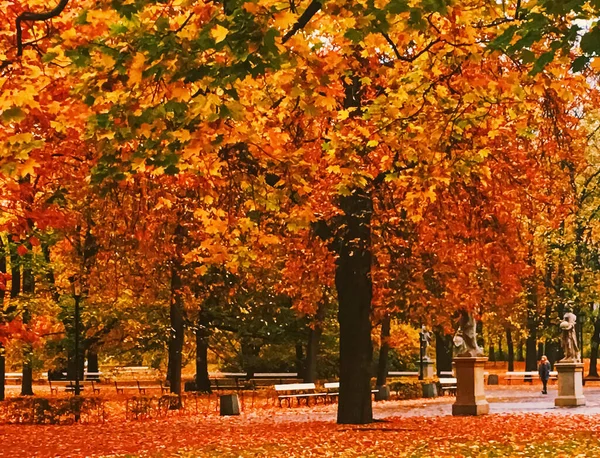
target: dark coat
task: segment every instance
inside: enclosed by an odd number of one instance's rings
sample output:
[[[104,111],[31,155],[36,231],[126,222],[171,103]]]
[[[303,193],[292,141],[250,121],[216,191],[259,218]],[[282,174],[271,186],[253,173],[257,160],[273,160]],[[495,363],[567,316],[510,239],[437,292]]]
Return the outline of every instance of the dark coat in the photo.
[[[548,381],[550,377],[550,364],[551,363],[548,362],[544,363],[540,363],[539,367],[538,368],[538,372],[541,380],[543,380]]]

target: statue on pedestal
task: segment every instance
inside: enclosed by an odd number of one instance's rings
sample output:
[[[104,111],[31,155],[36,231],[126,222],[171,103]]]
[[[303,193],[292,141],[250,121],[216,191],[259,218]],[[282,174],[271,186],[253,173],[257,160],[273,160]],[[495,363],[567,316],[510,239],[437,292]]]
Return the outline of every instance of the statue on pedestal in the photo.
[[[483,352],[477,343],[476,336],[476,322],[472,315],[465,311],[461,311],[460,326],[456,334],[453,339],[455,355],[459,357],[476,357],[483,356]]]
[[[575,327],[576,319],[576,315],[570,312],[564,314],[563,320],[560,324],[560,328],[562,332],[561,341],[564,357],[560,362],[581,362],[580,352],[578,345]]]
[[[423,324],[420,332],[419,334],[420,336],[421,352],[422,350],[423,360],[429,360],[429,358],[427,354],[427,350],[430,345],[431,341],[431,333],[427,331],[426,326],[424,325]]]

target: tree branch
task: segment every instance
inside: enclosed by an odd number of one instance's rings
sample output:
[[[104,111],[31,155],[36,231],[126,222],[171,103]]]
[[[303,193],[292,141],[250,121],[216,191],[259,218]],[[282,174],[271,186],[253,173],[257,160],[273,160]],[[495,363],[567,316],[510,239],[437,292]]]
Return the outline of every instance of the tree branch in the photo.
[[[284,35],[282,39],[282,43],[286,43],[296,32],[304,28],[313,16],[321,9],[322,5],[319,0],[312,0],[312,1],[304,12],[297,21],[288,32]]]
[[[16,28],[17,36],[16,34],[17,46],[17,56],[22,56],[23,50],[22,32],[21,23],[25,21],[29,21],[33,22],[38,21],[43,21],[58,16],[65,8],[69,0],[60,0],[59,4],[53,9],[49,11],[40,13],[31,12],[27,11],[20,14],[16,19]]]

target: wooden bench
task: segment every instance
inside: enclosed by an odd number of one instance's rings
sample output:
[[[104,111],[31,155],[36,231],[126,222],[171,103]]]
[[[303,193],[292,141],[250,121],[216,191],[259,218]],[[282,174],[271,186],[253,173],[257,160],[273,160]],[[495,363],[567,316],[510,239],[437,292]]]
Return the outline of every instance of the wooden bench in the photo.
[[[280,384],[274,386],[275,391],[278,395],[279,406],[282,407],[283,401],[287,401],[290,408],[294,399],[295,399],[298,405],[300,405],[301,400],[305,400],[308,407],[310,399],[315,399],[315,403],[317,403],[319,398],[324,400],[328,397],[328,393],[325,392],[315,393],[316,387],[314,383],[295,383],[293,384]]]
[[[160,390],[162,395],[169,391],[170,387],[164,384],[162,380],[137,380],[138,388],[140,394],[146,394],[146,390]]]
[[[417,371],[389,371],[388,373],[388,377],[417,377],[419,376],[419,372]]]
[[[22,379],[22,373],[5,373],[5,385],[17,385],[21,383]]]
[[[209,378],[211,385],[211,389],[214,391],[238,391],[240,388],[240,382],[238,378]]]
[[[340,386],[339,382],[326,382],[328,383],[324,383],[324,388],[326,391],[327,397],[331,402],[339,397],[339,386]]]
[[[442,395],[448,394],[451,395],[456,395],[457,385],[457,379],[452,377],[444,377],[439,379],[440,389]]]
[[[58,394],[59,388],[64,387],[66,392],[75,392],[76,385],[74,380],[48,380],[48,384],[50,388],[51,394]],[[100,388],[96,386],[95,381],[79,381],[80,390],[83,391],[87,387],[91,387],[93,394],[99,394]]]
[[[119,381],[115,380],[115,387],[118,394],[124,394],[126,390],[137,390],[139,394],[147,394],[147,390],[159,389],[161,390],[161,394],[163,394],[169,390],[169,387],[160,380],[121,380]]]
[[[518,380],[531,382],[535,380],[539,379],[539,373],[536,371],[529,371],[519,372],[513,371],[515,372],[506,372],[504,376],[504,380],[510,384],[511,384],[512,380]],[[550,380],[557,380],[557,371],[550,371]]]

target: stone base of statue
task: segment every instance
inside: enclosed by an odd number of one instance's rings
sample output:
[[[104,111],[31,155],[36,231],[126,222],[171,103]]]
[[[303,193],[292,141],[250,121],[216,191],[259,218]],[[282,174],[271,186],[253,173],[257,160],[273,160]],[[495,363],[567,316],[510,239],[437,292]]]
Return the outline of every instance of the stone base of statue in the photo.
[[[435,362],[428,358],[427,359],[423,359],[423,363],[422,361],[423,367],[423,378],[425,379],[429,379],[434,378],[436,374],[434,368]]]
[[[489,405],[485,397],[484,384],[484,365],[488,358],[486,357],[457,357],[453,359],[457,381],[457,388],[456,401],[452,407],[452,414],[455,416],[473,416],[489,414]]]
[[[557,362],[554,367],[558,374],[558,396],[555,400],[555,406],[561,407],[566,406],[578,406],[587,404],[583,392],[583,363],[575,362]]]

